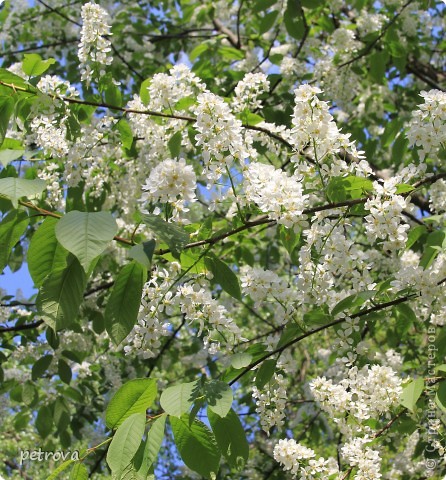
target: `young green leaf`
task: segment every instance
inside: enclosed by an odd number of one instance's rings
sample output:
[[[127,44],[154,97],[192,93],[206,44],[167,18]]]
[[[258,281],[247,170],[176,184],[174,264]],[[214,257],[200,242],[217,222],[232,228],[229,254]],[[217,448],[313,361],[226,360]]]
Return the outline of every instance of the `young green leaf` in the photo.
[[[161,447],[164,438],[165,424],[168,415],[163,414],[162,416],[158,418],[152,423],[148,432],[142,460],[140,468],[138,470],[138,474],[145,476],[148,472],[150,468],[155,462]]]
[[[165,412],[173,416],[179,417],[188,411],[199,394],[198,381],[180,384],[168,388],[161,394],[160,403]]]
[[[148,408],[152,405],[157,395],[157,387],[156,380],[147,378],[140,378],[130,380],[120,387],[111,400],[106,410],[105,419],[107,427],[111,429],[115,429],[119,427],[125,419],[135,413],[145,413]]]
[[[404,387],[400,400],[400,404],[408,409],[413,412],[415,411],[416,404],[423,391],[424,387],[424,378],[419,378],[409,383],[409,384]]]
[[[110,444],[107,454],[107,463],[113,474],[119,478],[121,474],[130,463],[137,452],[142,440],[145,428],[146,417],[145,413],[135,413],[124,420],[124,421],[117,430]]]
[[[22,63],[22,68],[24,73],[30,77],[41,76],[52,64],[56,63],[56,61],[53,57],[43,61],[40,55],[34,53],[28,54],[24,53],[24,59]]]

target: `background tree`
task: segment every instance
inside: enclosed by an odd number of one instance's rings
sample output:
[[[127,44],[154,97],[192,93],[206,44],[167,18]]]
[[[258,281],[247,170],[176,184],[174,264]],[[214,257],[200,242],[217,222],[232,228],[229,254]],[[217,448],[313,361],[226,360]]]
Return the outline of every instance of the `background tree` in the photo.
[[[385,0],[381,2],[304,0],[115,2],[3,1],[0,9],[2,61],[0,72],[0,267],[17,271],[25,261],[38,293],[28,300],[2,295],[1,362],[2,415],[0,472],[7,478],[233,478],[398,479],[443,478],[446,473],[444,449],[446,322],[446,211],[444,53],[444,2]],[[39,461],[25,456],[37,450],[52,454]]]

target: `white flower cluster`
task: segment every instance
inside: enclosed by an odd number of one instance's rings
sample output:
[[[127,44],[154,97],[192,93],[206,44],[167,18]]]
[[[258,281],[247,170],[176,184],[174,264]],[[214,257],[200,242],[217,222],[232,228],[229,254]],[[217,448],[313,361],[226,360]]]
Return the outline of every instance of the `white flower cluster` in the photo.
[[[411,227],[407,224],[401,223],[402,215],[402,211],[409,209],[409,200],[400,195],[396,195],[396,185],[398,182],[398,177],[393,177],[382,184],[378,182],[374,182],[374,189],[377,194],[374,198],[369,198],[365,204],[365,208],[371,212],[365,218],[366,222],[366,232],[369,239],[373,241],[379,238],[385,241],[383,246],[385,250],[393,251],[403,248],[407,239],[407,230]]]
[[[262,428],[268,435],[271,428],[275,426],[279,428],[283,426],[286,413],[285,412],[285,408],[287,400],[287,393],[286,389],[288,383],[282,374],[275,373],[269,384],[268,384],[262,392],[255,386],[253,388],[253,396],[256,400],[256,411],[260,417],[260,424]]]
[[[446,212],[446,180],[440,179],[431,185],[429,192],[430,199],[429,197],[430,204],[432,208],[435,212],[440,213]]]
[[[169,74],[162,73],[158,73],[154,75],[147,89],[150,97],[149,106],[150,110],[160,111],[169,108],[175,111],[175,104],[181,99],[192,96],[194,97],[199,93],[205,91],[205,86],[195,74],[184,64],[174,65],[169,71]]]
[[[150,280],[144,286],[138,318],[138,321],[132,331],[126,339],[127,344],[124,348],[125,355],[135,354],[144,359],[155,357],[161,346],[161,338],[169,334],[169,324],[163,319],[163,313],[169,315],[173,313],[174,309],[171,302],[172,298],[172,294],[169,290],[173,282],[173,278],[181,268],[177,262],[172,262],[169,266],[172,271],[164,269],[157,269],[153,271]]]
[[[74,86],[72,86],[68,80],[64,80],[57,76],[45,75],[38,81],[37,87],[43,94],[54,96],[54,95],[67,97],[72,98],[79,96],[79,93]]]
[[[276,169],[272,166],[256,162],[251,162],[244,171],[244,179],[243,184],[246,197],[247,200],[256,204],[262,212],[268,214],[271,219],[273,219],[289,228],[292,227],[296,230],[306,225],[306,216],[302,213],[308,205],[308,200],[309,196],[303,193],[303,188],[301,176],[289,176],[280,169]]]
[[[153,203],[170,203],[173,207],[175,216],[180,212],[187,212],[186,204],[191,203],[196,201],[195,189],[197,180],[192,166],[186,164],[184,159],[177,160],[167,159],[158,164],[154,169],[152,169],[148,178],[142,188],[143,193],[140,200],[145,204],[148,202]]]
[[[280,463],[285,471],[289,471],[295,478],[311,480],[317,480],[315,479],[325,480],[330,477],[339,473],[338,467],[335,459],[331,457],[326,460],[323,458],[315,459],[316,455],[313,450],[298,443],[293,439],[282,439],[275,445],[273,454],[276,461]]]
[[[328,155],[336,153],[342,148],[358,159],[362,153],[357,151],[354,143],[349,141],[350,134],[342,134],[339,130],[332,116],[329,112],[329,107],[328,103],[320,100],[316,95],[323,92],[319,88],[306,84],[298,87],[295,91],[295,105],[292,120],[292,143],[298,152],[309,146],[314,155],[315,161],[322,163]]]
[[[356,40],[354,31],[344,28],[340,27],[335,29],[333,33],[330,35],[329,42],[331,44],[338,54],[345,54],[357,51],[361,43]]]
[[[79,46],[78,55],[80,63],[81,76],[81,80],[86,82],[88,87],[95,73],[102,77],[105,73],[102,67],[111,64],[113,59],[110,54],[111,50],[111,42],[105,37],[111,35],[111,28],[109,25],[109,14],[101,7],[92,1],[82,6],[81,15],[82,19],[81,40]]]
[[[265,73],[247,73],[243,79],[239,81],[235,89],[235,96],[232,102],[232,107],[235,112],[241,112],[246,108],[251,110],[255,110],[261,108],[261,102],[258,97],[263,93],[268,91],[270,84]]]
[[[224,102],[222,98],[210,92],[206,92],[199,95],[197,100],[199,104],[193,108],[196,119],[195,127],[199,133],[196,136],[196,145],[202,147],[202,154],[205,168],[203,172],[210,182],[214,182],[220,178],[232,164],[236,160],[243,161],[250,156],[250,137],[242,134],[242,124],[240,120],[236,119],[228,105]]]
[[[187,320],[191,323],[196,321],[199,325],[199,329],[196,336],[201,336],[204,331],[205,335],[203,339],[205,349],[212,355],[216,353],[220,350],[222,342],[232,346],[235,342],[244,340],[241,336],[241,331],[235,322],[229,317],[226,308],[213,298],[211,292],[198,283],[182,285],[178,289],[178,293],[174,300]]]
[[[359,422],[371,418],[377,418],[398,403],[402,390],[402,381],[390,367],[375,365],[370,366],[366,365],[360,370],[356,367],[350,368],[346,377],[337,384],[330,379],[323,377],[317,377],[309,385],[315,400],[321,404],[321,408],[332,416],[339,423],[340,417],[348,413],[356,418]]]
[[[69,145],[66,137],[67,133],[67,129],[66,125],[67,117],[57,118],[50,116],[43,115],[34,117],[30,126],[35,136],[33,138],[36,144],[44,150],[45,155],[60,158],[67,156],[69,151]]]
[[[430,90],[429,92],[421,91],[420,96],[424,98],[424,103],[419,105],[419,109],[413,112],[407,135],[410,145],[420,147],[418,154],[422,162],[428,156],[436,159],[440,149],[446,148],[446,93],[436,90]]]
[[[408,258],[403,256],[400,267],[394,274],[395,279],[391,283],[392,287],[399,290],[409,287],[413,287],[421,296],[421,298],[426,305],[433,304],[436,299],[441,306],[441,298],[444,298],[444,287],[440,283],[446,275],[446,255],[441,252],[435,259],[433,263],[426,269],[418,265],[419,261],[418,256],[414,257],[412,261],[402,261]]]
[[[357,480],[379,480],[382,476],[380,472],[381,464],[381,458],[378,451],[366,446],[372,439],[367,436],[362,437],[356,437],[344,444],[341,448],[341,454],[346,459],[350,466],[358,468],[357,469],[354,479]]]
[[[294,310],[291,305],[295,298],[295,291],[289,286],[287,281],[283,278],[278,276],[275,272],[257,267],[243,266],[241,269],[241,285],[243,293],[250,296],[253,301],[255,307],[260,307],[265,303],[269,303],[273,298],[277,302],[274,309],[274,322],[280,325],[287,323]]]

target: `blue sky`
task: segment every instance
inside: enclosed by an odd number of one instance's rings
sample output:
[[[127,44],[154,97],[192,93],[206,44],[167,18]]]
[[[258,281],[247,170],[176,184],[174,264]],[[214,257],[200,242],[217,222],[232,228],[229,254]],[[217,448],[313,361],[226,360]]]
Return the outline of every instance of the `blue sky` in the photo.
[[[35,293],[37,293],[37,289],[34,289],[34,285],[29,273],[28,268],[25,262],[18,271],[14,273],[12,273],[8,266],[0,277],[0,288],[6,291],[9,295],[15,295],[17,290],[21,289],[24,296],[28,298]]]

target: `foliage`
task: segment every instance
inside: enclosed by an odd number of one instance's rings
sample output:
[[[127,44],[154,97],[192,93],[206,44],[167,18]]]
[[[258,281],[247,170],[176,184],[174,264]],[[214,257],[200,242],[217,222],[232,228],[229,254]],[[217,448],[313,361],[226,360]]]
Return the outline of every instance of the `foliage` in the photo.
[[[154,478],[265,479],[294,478],[329,479],[439,479],[445,477],[446,351],[446,104],[444,64],[444,1],[352,0],[160,1],[5,1],[0,2],[2,63],[0,69],[0,262],[5,280],[24,265],[29,271],[37,292],[28,299],[0,290],[1,478],[138,479]]]

